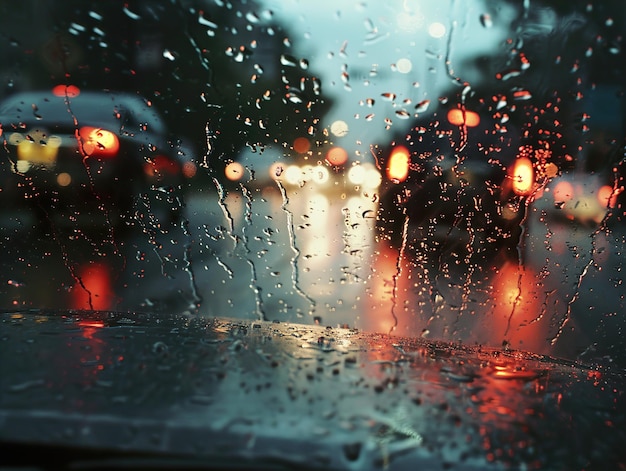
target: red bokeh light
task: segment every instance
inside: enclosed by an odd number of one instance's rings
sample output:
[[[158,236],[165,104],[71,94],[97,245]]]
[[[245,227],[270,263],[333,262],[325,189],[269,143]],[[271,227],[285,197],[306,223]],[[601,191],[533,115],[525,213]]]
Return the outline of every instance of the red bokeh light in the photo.
[[[111,284],[111,276],[109,267],[103,264],[89,264],[80,268],[77,272],[77,281],[71,292],[71,297],[70,304],[73,309],[108,310],[114,305],[114,295]]]
[[[326,160],[330,165],[335,166],[339,166],[343,165],[347,162],[348,158],[348,154],[347,154],[346,150],[340,147],[332,147],[328,152],[326,156]]]
[[[62,85],[56,85],[52,90],[53,95],[60,97],[66,97],[66,96],[71,98],[76,97],[80,94],[80,90],[77,86],[71,85],[66,85],[60,84]]]
[[[294,140],[293,147],[295,151],[301,154],[303,154],[309,151],[310,149],[310,143],[308,139],[304,137],[299,137]]]

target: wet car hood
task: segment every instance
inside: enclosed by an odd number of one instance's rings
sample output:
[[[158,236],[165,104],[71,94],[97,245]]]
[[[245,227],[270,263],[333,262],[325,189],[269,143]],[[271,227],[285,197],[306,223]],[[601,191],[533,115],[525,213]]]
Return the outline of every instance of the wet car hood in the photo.
[[[623,446],[626,441],[625,375],[607,365],[584,365],[516,351],[479,348],[315,326],[207,318],[123,313],[31,310],[1,313],[0,414],[1,465],[110,467],[121,470],[186,464],[203,469],[221,469],[243,464],[260,469],[499,469],[523,465],[530,469],[614,468],[625,460]]]

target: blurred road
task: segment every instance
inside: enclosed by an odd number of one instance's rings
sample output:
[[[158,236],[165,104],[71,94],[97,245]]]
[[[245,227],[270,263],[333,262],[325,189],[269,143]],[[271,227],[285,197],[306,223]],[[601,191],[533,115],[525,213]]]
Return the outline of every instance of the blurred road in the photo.
[[[47,232],[31,230],[32,220],[5,213],[3,223],[0,299],[2,308],[64,308],[198,313],[202,315],[340,325],[404,335],[417,335],[498,346],[503,343],[540,352],[576,356],[591,344],[590,356],[603,351],[603,345],[621,345],[625,291],[621,275],[626,238],[623,226],[607,231],[551,220],[540,203],[531,208],[520,252],[523,265],[494,255],[493,260],[481,267],[420,265],[400,249],[393,249],[375,238],[376,204],[372,197],[335,190],[317,191],[311,186],[284,188],[277,185],[258,190],[241,186],[222,197],[213,189],[188,196],[182,223],[163,222],[147,209],[137,209],[134,229],[87,231],[76,225]]]

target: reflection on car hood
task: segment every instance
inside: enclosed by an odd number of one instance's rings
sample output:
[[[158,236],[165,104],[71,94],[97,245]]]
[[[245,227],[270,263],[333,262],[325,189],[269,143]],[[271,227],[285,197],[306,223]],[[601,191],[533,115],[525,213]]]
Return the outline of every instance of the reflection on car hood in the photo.
[[[50,463],[51,449],[63,461],[136,456],[187,461],[208,469],[248,459],[274,469],[293,467],[343,469],[497,469],[524,464],[529,469],[612,469],[624,458],[623,445],[626,441],[625,377],[605,366],[589,366],[513,351],[471,347],[315,326],[207,318],[118,313],[29,311],[1,313],[0,332],[2,359],[0,366],[0,440],[5,448],[16,446],[39,451],[19,457],[20,464]],[[2,453],[0,464],[6,464],[8,453]]]

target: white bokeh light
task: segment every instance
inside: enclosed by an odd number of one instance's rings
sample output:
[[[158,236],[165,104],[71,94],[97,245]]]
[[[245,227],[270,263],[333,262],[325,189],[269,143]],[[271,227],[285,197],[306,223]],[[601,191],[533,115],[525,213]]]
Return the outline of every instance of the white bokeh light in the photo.
[[[428,30],[428,34],[432,37],[438,39],[438,38],[442,38],[446,33],[446,26],[439,22],[434,22],[429,25]]]

